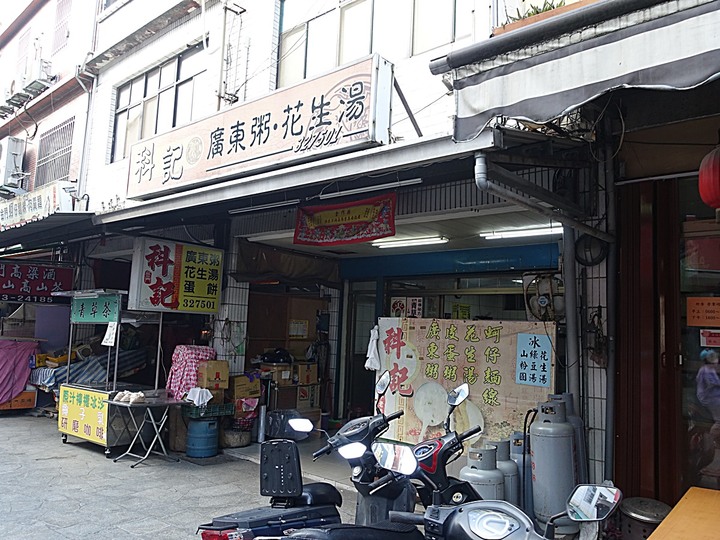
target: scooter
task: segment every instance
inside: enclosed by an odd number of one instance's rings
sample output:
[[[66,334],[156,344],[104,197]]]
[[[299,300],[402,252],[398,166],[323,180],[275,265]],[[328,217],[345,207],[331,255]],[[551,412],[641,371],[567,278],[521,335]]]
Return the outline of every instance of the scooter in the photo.
[[[393,481],[377,481],[378,476],[384,478],[388,472],[380,467],[371,449],[372,443],[388,429],[391,421],[400,417],[404,414],[402,410],[386,415],[376,406],[376,415],[354,419],[345,424],[337,433],[327,439],[327,444],[312,454],[314,460],[335,450],[348,461],[351,468],[351,480],[358,493],[355,517],[355,525],[368,525],[387,520],[389,510],[402,511],[414,511],[416,498],[415,489],[408,479],[402,476],[393,475]],[[386,370],[376,384],[376,393],[379,399],[385,394],[390,384],[390,374]]]
[[[315,483],[303,485],[298,449],[294,440],[272,440],[262,443],[260,468],[261,480],[261,494],[271,497],[269,508],[252,509],[214,518],[212,522],[198,526],[204,540],[241,540],[263,536],[284,536],[291,530],[342,523],[337,508],[342,505],[341,493],[329,483]],[[388,519],[388,510],[410,511],[415,507],[415,491],[408,481],[374,493],[367,487],[381,470],[370,448],[372,441],[389,428],[390,421],[402,416],[403,410],[386,416],[379,411],[376,416],[355,419],[344,426],[335,436],[328,439],[328,444],[314,454],[314,459],[335,449],[350,461],[353,473],[352,479],[359,492],[356,520],[356,524],[367,525]],[[287,421],[292,430],[302,433],[313,431],[314,427],[308,419],[292,418]],[[385,394],[390,383],[390,375],[386,371],[375,386],[379,397]]]
[[[469,502],[456,506],[441,504],[441,492],[436,489],[433,493],[434,502],[427,507],[423,515],[406,512],[390,512],[390,520],[395,523],[423,525],[426,540],[553,540],[555,536],[555,526],[558,520],[565,518],[578,522],[600,522],[610,516],[620,503],[622,494],[618,488],[599,485],[577,485],[566,503],[566,510],[550,518],[542,536],[536,532],[532,520],[517,507],[505,501],[486,500]],[[411,448],[386,443],[376,444],[375,453],[380,464],[389,469],[404,473],[413,468],[422,469]]]

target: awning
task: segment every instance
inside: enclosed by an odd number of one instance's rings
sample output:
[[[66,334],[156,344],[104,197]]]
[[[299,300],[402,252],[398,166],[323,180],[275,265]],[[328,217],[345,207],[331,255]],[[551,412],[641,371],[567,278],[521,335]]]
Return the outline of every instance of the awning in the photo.
[[[49,246],[64,241],[73,241],[93,233],[94,227],[92,221],[93,212],[58,212],[36,221],[31,221],[19,226],[6,229],[0,233],[0,248],[13,246],[21,244],[25,250]]]
[[[602,14],[607,7],[618,2],[604,2],[558,17],[559,22],[547,21],[546,28],[561,28],[566,32],[558,37],[546,31],[543,40],[528,44],[522,33],[526,30],[536,37],[544,34],[531,26],[501,36],[508,44],[513,39],[523,47],[499,53],[497,37],[431,62],[431,69],[435,74],[452,69],[457,106],[454,137],[459,142],[476,138],[493,118],[500,116],[543,123],[556,119],[607,92],[621,88],[640,88],[664,90],[681,90],[690,89],[720,78],[720,2],[713,0],[680,0],[660,3],[632,12],[623,14],[588,25],[588,13]],[[569,32],[574,23],[582,25]]]

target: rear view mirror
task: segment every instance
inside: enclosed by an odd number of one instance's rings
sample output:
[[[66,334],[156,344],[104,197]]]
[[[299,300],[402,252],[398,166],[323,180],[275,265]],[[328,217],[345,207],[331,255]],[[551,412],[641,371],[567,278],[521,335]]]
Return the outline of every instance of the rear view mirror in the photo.
[[[379,378],[377,382],[375,387],[375,391],[378,396],[381,396],[385,394],[389,386],[391,381],[391,377],[389,371],[386,370]]]
[[[313,423],[309,419],[303,418],[293,418],[288,420],[289,426],[295,431],[304,433],[308,433],[313,431],[314,427]]]
[[[448,404],[453,407],[456,407],[466,400],[469,395],[469,386],[467,383],[463,383],[463,384],[451,391],[448,395]]]
[[[578,485],[572,493],[567,503],[566,507],[568,515],[573,521],[601,521],[608,517],[616,508],[619,504],[622,497],[621,491],[617,488],[598,485]]]
[[[417,461],[414,455],[411,447],[388,443],[373,443],[372,448],[374,454],[380,466],[385,469],[404,475],[409,475],[416,471],[417,465]]]

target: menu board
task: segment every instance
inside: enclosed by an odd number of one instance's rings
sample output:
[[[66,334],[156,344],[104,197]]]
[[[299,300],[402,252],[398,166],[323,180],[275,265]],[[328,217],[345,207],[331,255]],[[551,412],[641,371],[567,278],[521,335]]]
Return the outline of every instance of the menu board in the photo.
[[[381,372],[387,369],[391,375],[391,388],[380,400],[379,405],[387,414],[403,408],[405,415],[393,422],[385,437],[402,442],[414,443],[444,434],[443,424],[448,412],[447,392],[465,382],[470,386],[470,396],[453,414],[453,428],[460,432],[476,425],[483,426],[482,435],[494,440],[509,437],[513,431],[522,431],[524,416],[528,410],[547,400],[548,394],[554,393],[554,358],[555,324],[548,322],[459,320],[403,318],[380,318],[378,349],[381,361]]]

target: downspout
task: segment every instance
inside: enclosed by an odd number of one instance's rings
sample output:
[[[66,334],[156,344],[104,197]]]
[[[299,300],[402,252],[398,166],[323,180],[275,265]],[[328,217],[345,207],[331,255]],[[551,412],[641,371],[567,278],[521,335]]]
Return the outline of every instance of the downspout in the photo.
[[[614,480],[615,425],[616,376],[616,327],[618,254],[616,245],[610,247],[607,260],[607,359],[606,378],[607,376],[606,406],[605,456],[604,458],[605,480]],[[604,166],[605,186],[607,197],[607,231],[615,237],[617,225],[615,180],[613,162],[609,157],[613,155],[612,141],[608,138],[605,144],[605,157]],[[610,121],[606,118],[604,125],[606,135],[611,133],[610,128]]]
[[[567,354],[566,359],[567,389],[573,396],[576,411],[581,412],[580,403],[580,381],[581,377],[579,345],[577,297],[577,281],[575,255],[575,232],[572,227],[563,226],[563,275],[565,291],[566,347]]]
[[[551,208],[540,205],[518,193],[489,181],[486,156],[481,152],[475,152],[475,180],[476,186],[480,189],[507,200],[541,215],[559,222],[578,231],[600,239],[609,243],[614,243],[615,239],[612,235],[589,226],[581,222],[555,211]]]
[[[86,72],[83,73],[92,77],[92,87],[88,89],[80,77],[81,70],[84,70],[84,66],[78,66],[75,77],[79,84],[87,94],[87,107],[85,115],[85,122],[81,157],[78,184],[77,200],[86,199],[86,206],[85,211],[89,211],[89,197],[86,192],[87,178],[87,166],[89,149],[88,142],[90,137],[91,123],[91,118],[96,90],[97,76]]]

